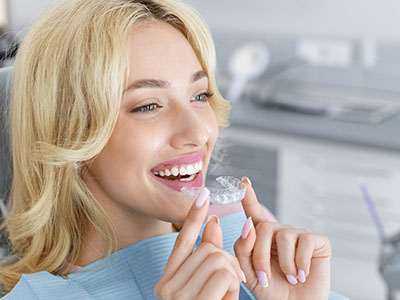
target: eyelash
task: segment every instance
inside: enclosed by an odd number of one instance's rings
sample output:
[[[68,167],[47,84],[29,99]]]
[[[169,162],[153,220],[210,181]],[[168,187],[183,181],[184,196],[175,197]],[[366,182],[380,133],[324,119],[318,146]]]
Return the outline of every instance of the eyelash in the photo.
[[[195,98],[203,96],[205,97],[201,100],[197,100],[198,101],[203,102],[208,102],[209,100],[213,95],[214,94],[209,92],[206,92],[202,93],[194,97]],[[195,100],[193,100],[193,101],[197,101]]]
[[[132,112],[137,113],[150,113],[154,111],[154,110],[158,108],[162,108],[162,106],[157,103],[153,102],[155,103],[150,103],[136,108],[132,110]],[[195,101],[204,102],[208,102],[209,100],[213,95],[214,94],[209,92],[205,92],[193,97],[195,98],[202,97],[202,99],[196,100],[190,100],[191,102]]]

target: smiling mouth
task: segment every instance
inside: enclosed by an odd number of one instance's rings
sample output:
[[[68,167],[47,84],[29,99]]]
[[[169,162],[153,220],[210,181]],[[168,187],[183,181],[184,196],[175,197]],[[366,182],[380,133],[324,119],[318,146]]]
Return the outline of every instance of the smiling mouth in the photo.
[[[190,181],[194,179],[198,173],[190,175],[183,175],[173,176],[174,175],[168,176],[164,176],[164,177],[156,175],[158,177],[169,180],[173,180],[186,181]]]
[[[198,163],[185,165],[179,166],[181,167],[176,166],[169,168],[165,168],[164,170],[156,171],[152,171],[153,175],[160,178],[173,181],[176,180],[184,182],[186,182],[194,180],[201,170],[202,168],[202,161],[199,161]]]

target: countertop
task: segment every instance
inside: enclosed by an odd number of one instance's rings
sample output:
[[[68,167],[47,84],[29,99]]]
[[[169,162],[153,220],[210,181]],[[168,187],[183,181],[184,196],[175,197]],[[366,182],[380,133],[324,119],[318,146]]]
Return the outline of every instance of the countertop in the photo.
[[[300,85],[305,84],[310,85],[329,86],[352,90],[357,89],[365,92],[368,97],[370,90],[394,95],[394,101],[400,103],[400,85],[398,84],[400,76],[400,60],[398,55],[400,44],[377,43],[377,61],[373,68],[365,68],[358,66],[356,61],[350,66],[344,68],[334,67],[315,66],[308,64],[298,66],[290,61],[296,56],[296,44],[299,37],[281,36],[241,36],[237,34],[220,33],[215,35],[218,63],[218,85],[222,93],[226,90],[230,80],[229,61],[234,51],[248,41],[258,41],[264,43],[269,49],[271,60],[269,68],[257,81],[265,83],[290,81],[288,87],[293,83]],[[400,113],[377,124],[358,123],[331,119],[321,116],[310,115],[277,109],[278,108],[269,109],[251,102],[247,100],[233,104],[230,118],[231,126],[252,129],[291,136],[302,137],[351,145],[373,148],[395,152],[400,150]],[[356,46],[356,41],[352,41],[351,45]]]
[[[396,151],[400,151],[400,113],[377,124],[367,124],[335,120],[320,116],[316,116],[272,108],[272,109],[263,107],[248,100],[233,104],[230,117],[231,128],[239,127],[247,129],[253,129],[292,136],[309,138],[334,142],[343,143],[350,145],[376,148],[381,150]]]

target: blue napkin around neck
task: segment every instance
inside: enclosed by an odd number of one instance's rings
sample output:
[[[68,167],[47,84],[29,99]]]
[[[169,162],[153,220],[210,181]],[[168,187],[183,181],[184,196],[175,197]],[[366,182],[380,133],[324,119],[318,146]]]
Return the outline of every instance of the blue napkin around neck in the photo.
[[[136,243],[126,248],[120,250],[107,257],[82,268],[78,271],[69,275],[67,279],[62,277],[53,275],[45,271],[32,274],[24,274],[13,290],[3,298],[8,299],[40,300],[55,299],[59,300],[70,299],[81,299],[85,300],[104,299],[141,299],[152,300],[157,299],[152,291],[161,277],[176,240],[178,233],[171,233],[150,238]],[[234,254],[233,245],[241,233],[242,227],[247,217],[241,212],[220,218],[220,222],[223,232],[224,249]],[[242,282],[239,299],[244,300],[251,300],[256,299]],[[347,298],[332,292],[328,300],[346,300]],[[204,224],[196,243],[196,248],[200,245],[202,233],[204,229]]]

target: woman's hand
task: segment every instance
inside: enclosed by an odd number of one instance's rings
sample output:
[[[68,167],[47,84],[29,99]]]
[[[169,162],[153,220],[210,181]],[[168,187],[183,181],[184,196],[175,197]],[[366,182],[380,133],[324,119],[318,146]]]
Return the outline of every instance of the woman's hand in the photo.
[[[207,190],[204,190],[192,206],[177,239],[168,261],[162,277],[155,287],[154,292],[157,298],[165,300],[176,299],[182,300],[191,299],[230,299],[239,299],[240,282],[244,279],[237,258],[226,251],[222,249],[222,231],[218,222],[218,218],[210,216],[209,221],[205,227],[201,245],[193,252],[194,247],[207,212],[209,204]]]
[[[246,196],[242,201],[242,205],[248,218],[244,226],[241,237],[235,243],[234,250],[247,279],[246,285],[257,299],[266,299],[321,300],[329,298],[330,284],[330,266],[331,248],[329,240],[324,236],[311,233],[307,230],[293,228],[289,226],[267,221],[262,207],[258,201],[249,180],[245,179],[243,181],[247,186]]]

